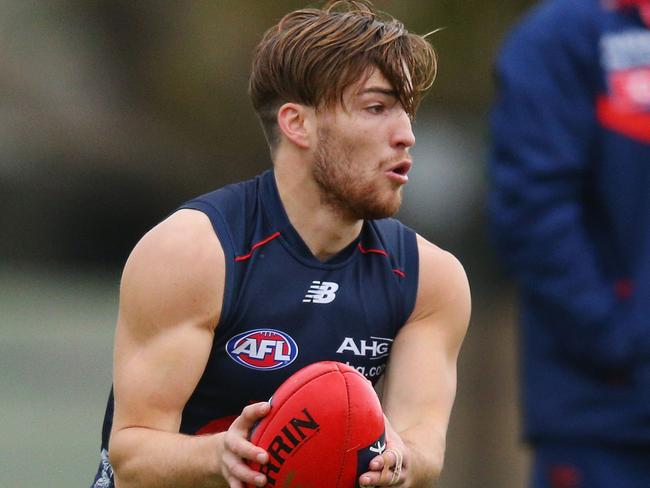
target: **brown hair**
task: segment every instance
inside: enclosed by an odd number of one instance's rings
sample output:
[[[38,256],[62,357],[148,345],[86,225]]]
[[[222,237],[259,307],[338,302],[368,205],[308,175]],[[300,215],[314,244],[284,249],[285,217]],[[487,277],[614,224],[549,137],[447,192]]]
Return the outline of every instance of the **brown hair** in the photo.
[[[330,2],[322,9],[308,8],[289,13],[265,33],[255,52],[249,86],[249,91],[255,111],[260,119],[268,142],[273,150],[279,141],[276,118],[279,107],[285,102],[294,102],[317,108],[331,107],[342,100],[344,90],[357,81],[373,67],[377,67],[396,91],[397,98],[409,115],[414,116],[423,94],[432,84],[435,77],[437,62],[435,52],[424,36],[409,33],[401,22],[376,10],[368,0],[341,0]]]

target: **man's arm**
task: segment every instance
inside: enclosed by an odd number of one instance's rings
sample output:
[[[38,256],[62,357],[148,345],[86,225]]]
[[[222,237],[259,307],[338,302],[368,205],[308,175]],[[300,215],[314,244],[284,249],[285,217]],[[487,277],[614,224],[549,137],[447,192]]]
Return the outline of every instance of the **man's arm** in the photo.
[[[179,434],[182,411],[202,375],[211,350],[214,332],[221,310],[225,276],[224,254],[208,220],[203,214],[190,210],[181,210],[153,229],[138,243],[128,260],[122,278],[114,358],[114,380],[115,408],[110,447],[110,455],[118,488],[139,487],[212,487],[227,486],[224,478],[255,476],[241,461],[241,456],[253,458],[262,452],[245,441],[244,436],[254,421],[269,409],[262,403],[247,408],[227,433],[197,437]],[[238,481],[232,481],[230,486],[241,486]]]
[[[382,402],[387,421],[387,447],[399,450],[403,455],[402,487],[429,487],[438,479],[443,465],[447,427],[456,391],[456,363],[460,348],[468,326],[470,314],[470,292],[465,272],[456,258],[418,236],[420,262],[418,293],[414,310],[408,321],[399,332],[392,346],[384,384]],[[366,485],[378,484],[377,470],[381,470],[387,457],[377,457],[371,463],[371,472]]]

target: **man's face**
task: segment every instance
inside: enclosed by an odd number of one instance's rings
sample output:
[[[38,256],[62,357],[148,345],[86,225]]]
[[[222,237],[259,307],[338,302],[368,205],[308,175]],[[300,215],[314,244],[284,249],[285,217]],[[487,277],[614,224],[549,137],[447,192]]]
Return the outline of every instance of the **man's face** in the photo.
[[[341,212],[344,218],[355,219],[376,219],[388,217],[396,213],[401,203],[401,188],[408,180],[407,174],[411,166],[409,148],[415,143],[410,118],[396,98],[393,88],[379,70],[375,69],[366,80],[348,88],[344,93],[344,107],[339,105],[335,108],[318,112],[318,141],[314,156],[313,175],[320,189],[323,202]]]

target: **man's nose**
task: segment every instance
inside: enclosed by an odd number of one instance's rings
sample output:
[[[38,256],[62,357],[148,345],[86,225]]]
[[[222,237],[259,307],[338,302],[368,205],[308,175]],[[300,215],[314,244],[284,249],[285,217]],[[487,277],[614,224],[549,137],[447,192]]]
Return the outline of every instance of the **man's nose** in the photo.
[[[415,144],[415,137],[412,128],[411,120],[406,111],[402,111],[399,116],[394,128],[392,144],[395,147],[409,148]]]

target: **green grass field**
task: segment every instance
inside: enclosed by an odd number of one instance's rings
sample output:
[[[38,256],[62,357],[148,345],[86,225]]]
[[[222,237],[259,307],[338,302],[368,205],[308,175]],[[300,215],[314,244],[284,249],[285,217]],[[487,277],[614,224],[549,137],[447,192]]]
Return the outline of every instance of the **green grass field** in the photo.
[[[19,266],[0,269],[0,414],[0,486],[9,488],[42,486],[53,487],[89,487],[99,458],[99,440],[102,416],[110,383],[113,330],[117,307],[118,275],[76,273],[69,270],[24,269]]]

